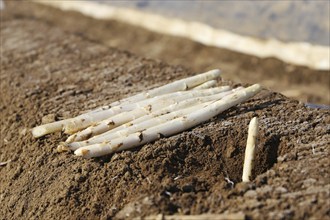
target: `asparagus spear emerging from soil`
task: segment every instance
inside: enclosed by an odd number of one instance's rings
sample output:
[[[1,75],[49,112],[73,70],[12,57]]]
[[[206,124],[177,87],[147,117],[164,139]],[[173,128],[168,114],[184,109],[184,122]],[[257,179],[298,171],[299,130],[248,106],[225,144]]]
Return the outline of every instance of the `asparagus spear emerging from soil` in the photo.
[[[255,118],[252,118],[249,124],[248,133],[247,143],[245,153],[245,157],[244,161],[243,170],[242,181],[245,182],[249,182],[251,177],[253,167],[254,163],[255,154],[256,138],[258,134],[258,121],[257,117],[253,117]]]
[[[258,93],[261,89],[260,85],[256,84],[249,87],[239,91],[237,91],[230,95],[224,98],[206,106],[196,111],[183,116],[149,128],[141,132],[137,132],[129,135],[123,138],[122,137],[114,139],[104,143],[91,145],[79,148],[74,153],[78,156],[82,156],[86,158],[97,157],[132,148],[139,146],[146,143],[154,141],[164,136],[170,136],[191,128],[199,124],[208,120],[235,105],[245,101],[253,96]]]
[[[220,71],[216,69],[194,76],[182,79],[148,91],[144,92],[138,94],[121,100],[93,111],[91,112],[93,113],[105,110],[110,108],[116,106],[137,102],[147,98],[150,98],[161,95],[178,91],[184,91],[200,85],[208,81],[218,78],[220,75]],[[32,133],[34,137],[40,137],[53,132],[61,131],[68,123],[72,121],[72,119],[67,119],[59,121],[48,124],[38,126],[32,129]],[[76,117],[75,119],[81,119],[88,118],[90,113],[86,113]]]

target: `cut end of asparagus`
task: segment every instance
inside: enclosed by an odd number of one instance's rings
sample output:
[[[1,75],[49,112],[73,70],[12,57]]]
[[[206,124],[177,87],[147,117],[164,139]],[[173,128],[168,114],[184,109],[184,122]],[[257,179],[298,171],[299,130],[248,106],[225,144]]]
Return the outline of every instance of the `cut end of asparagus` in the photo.
[[[50,133],[46,128],[42,126],[37,126],[39,127],[36,127],[32,129],[32,133],[33,137],[38,138],[47,134]]]
[[[70,149],[68,145],[64,142],[61,142],[57,148],[57,152],[60,153],[68,151],[70,151]]]
[[[73,153],[77,156],[81,156],[85,158],[89,158],[88,157],[90,150],[81,148],[78,149]]]

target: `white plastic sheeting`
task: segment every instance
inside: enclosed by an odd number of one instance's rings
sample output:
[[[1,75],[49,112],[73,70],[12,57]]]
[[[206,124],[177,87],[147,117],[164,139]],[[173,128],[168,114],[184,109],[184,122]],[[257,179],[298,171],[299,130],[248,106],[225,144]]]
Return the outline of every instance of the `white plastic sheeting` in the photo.
[[[158,14],[148,13],[142,11],[129,8],[123,8],[107,4],[103,4],[93,1],[48,1],[34,0],[41,3],[54,6],[64,10],[71,10],[78,11],[86,15],[99,19],[113,19],[142,27],[160,33],[184,37],[188,38],[206,45],[224,48],[235,51],[260,57],[275,57],[285,62],[297,65],[301,65],[320,70],[330,70],[330,49],[328,46],[316,45],[306,42],[284,42],[274,39],[263,40],[247,36],[242,36],[226,30],[215,28],[203,23],[191,21],[186,21],[181,19],[170,17],[166,17]]]

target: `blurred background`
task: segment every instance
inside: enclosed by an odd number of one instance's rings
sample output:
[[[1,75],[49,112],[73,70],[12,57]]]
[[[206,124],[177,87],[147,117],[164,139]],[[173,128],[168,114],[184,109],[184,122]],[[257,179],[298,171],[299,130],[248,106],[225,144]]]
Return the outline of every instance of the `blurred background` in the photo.
[[[192,0],[187,1],[183,0],[164,0],[162,1],[148,0],[124,1],[108,0],[95,0],[98,2],[119,7],[127,7],[147,12],[160,14],[169,17],[174,17],[183,19],[189,21],[198,21],[209,25],[215,28],[228,30],[238,34],[247,35],[260,38],[275,38],[284,41],[302,41],[329,46],[330,44],[330,26],[329,22],[330,18],[330,1],[326,0],[272,1],[241,1],[237,0],[233,1]]]
[[[20,1],[18,5],[10,1],[5,1],[5,7],[13,7],[19,15],[25,14],[62,28],[67,31],[102,44],[131,52],[140,56],[183,67],[193,72],[204,72],[210,69],[218,68],[222,70],[223,81],[229,80],[238,83],[260,83],[266,88],[302,102],[307,103],[330,105],[330,74],[329,70],[330,56],[330,0],[274,1],[233,1],[191,0],[187,1],[173,0],[156,1],[152,0],[121,1],[113,0],[87,0],[83,1],[73,0],[34,0],[32,1]],[[303,58],[304,62],[293,63],[280,56],[261,56],[256,53],[270,50],[280,55],[286,54],[299,61]],[[225,43],[228,47],[221,47],[193,39],[192,34],[201,38],[209,36],[218,43]],[[312,63],[316,62],[323,63],[326,68],[316,68],[311,65],[303,65],[305,61]],[[198,21],[203,29],[195,29],[188,25]],[[228,34],[221,37],[213,37],[213,30]],[[182,33],[187,29],[186,34],[177,35],[166,32],[165,29]],[[245,51],[235,50],[236,45],[244,47]],[[236,41],[232,39],[244,39]]]

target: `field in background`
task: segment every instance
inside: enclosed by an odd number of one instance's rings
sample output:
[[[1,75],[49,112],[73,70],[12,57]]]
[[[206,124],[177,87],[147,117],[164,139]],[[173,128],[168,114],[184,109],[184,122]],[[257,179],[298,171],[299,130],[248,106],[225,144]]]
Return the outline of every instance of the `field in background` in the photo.
[[[245,1],[240,0],[232,1],[200,1],[196,0],[186,1],[154,1],[148,0],[126,1],[118,1],[96,0],[101,3],[121,7],[126,7],[136,9],[147,12],[160,14],[166,16],[180,18],[189,21],[196,21],[210,25],[215,28],[228,30],[238,34],[247,35],[259,38],[275,38],[284,41],[301,41],[328,46],[330,46],[330,24],[329,20],[330,16],[330,1],[315,1],[311,0],[299,1]]]
[[[330,78],[329,71],[317,71],[304,67],[289,64],[274,58],[267,58],[263,59],[253,56],[243,54],[224,49],[204,45],[185,38],[169,36],[157,33],[138,27],[112,20],[96,20],[92,18],[84,16],[76,12],[65,13],[66,19],[57,19],[64,14],[59,10],[53,9],[51,14],[46,7],[38,6],[38,10],[29,10],[29,3],[24,7],[16,9],[18,13],[32,14],[38,18],[43,19],[60,26],[69,32],[78,34],[92,40],[108,46],[124,49],[145,57],[162,60],[174,65],[182,65],[196,72],[201,72],[213,68],[220,68],[223,72],[223,76],[224,80],[232,80],[236,82],[251,83],[259,83],[268,88],[292,98],[297,99],[305,103],[330,104],[329,84]]]

